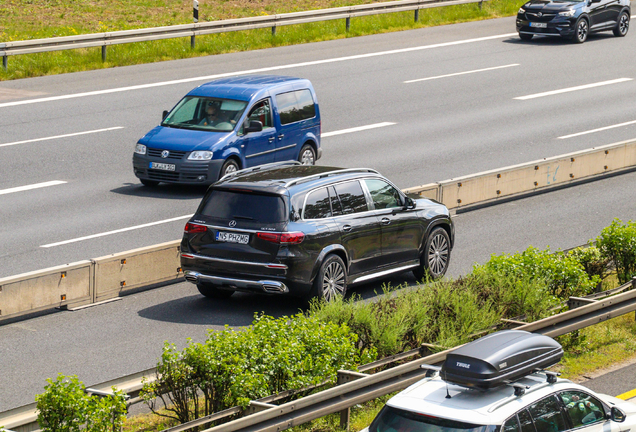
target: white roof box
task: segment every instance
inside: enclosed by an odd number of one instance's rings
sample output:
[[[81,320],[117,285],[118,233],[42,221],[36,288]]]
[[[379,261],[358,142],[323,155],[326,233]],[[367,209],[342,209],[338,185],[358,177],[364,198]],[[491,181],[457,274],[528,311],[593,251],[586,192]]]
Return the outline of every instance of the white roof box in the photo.
[[[446,359],[441,368],[440,375],[443,380],[457,385],[484,390],[513,382],[538,370],[542,370],[559,362],[563,355],[563,350],[560,344],[550,337],[517,330],[505,330],[488,335],[458,348],[447,355]]]

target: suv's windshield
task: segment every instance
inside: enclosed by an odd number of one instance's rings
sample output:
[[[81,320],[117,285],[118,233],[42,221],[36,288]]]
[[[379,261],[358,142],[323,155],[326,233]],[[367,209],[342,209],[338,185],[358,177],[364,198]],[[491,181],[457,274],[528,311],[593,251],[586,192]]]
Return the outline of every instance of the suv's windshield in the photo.
[[[440,418],[406,411],[391,407],[387,405],[381,411],[369,427],[369,432],[492,432],[497,428],[494,426],[488,426],[472,424]]]
[[[185,96],[178,104],[166,117],[161,126],[165,126],[203,130],[221,132],[225,132],[233,130],[246,107],[247,102],[235,100],[207,97]]]

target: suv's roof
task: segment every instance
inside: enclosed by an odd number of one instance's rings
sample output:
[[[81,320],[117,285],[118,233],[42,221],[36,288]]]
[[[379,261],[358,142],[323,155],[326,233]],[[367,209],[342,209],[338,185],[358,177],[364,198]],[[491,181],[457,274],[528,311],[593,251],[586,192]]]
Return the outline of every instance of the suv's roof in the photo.
[[[500,425],[509,417],[524,407],[558,390],[563,390],[567,388],[585,389],[564,379],[559,379],[553,384],[547,384],[546,375],[538,373],[522,378],[516,383],[531,386],[523,396],[515,397],[513,387],[504,385],[487,391],[467,388],[447,383],[437,376],[419,381],[389,400],[386,405],[412,412],[481,425]],[[447,398],[447,390],[451,397]],[[508,399],[508,403],[501,403]]]
[[[269,75],[249,75],[245,76],[238,76],[218,79],[201,85],[190,92],[189,95],[222,97],[224,98],[240,100],[250,100],[258,92],[280,86],[295,82],[308,81],[308,80],[301,78],[285,76]]]
[[[348,169],[336,167],[304,165],[284,165],[280,166],[263,166],[245,170],[229,175],[212,186],[227,189],[247,189],[280,194],[286,194],[288,190],[293,193],[301,192],[306,189],[310,189],[325,184],[333,183],[334,179],[343,180],[360,177],[362,173],[366,176],[380,176],[376,171],[365,168],[358,168]]]

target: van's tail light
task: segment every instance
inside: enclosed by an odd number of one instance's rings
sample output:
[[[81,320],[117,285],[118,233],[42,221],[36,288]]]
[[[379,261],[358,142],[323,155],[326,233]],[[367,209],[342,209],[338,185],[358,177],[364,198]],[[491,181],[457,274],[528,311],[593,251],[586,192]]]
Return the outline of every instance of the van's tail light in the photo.
[[[207,227],[202,225],[194,224],[190,223],[186,223],[184,230],[184,232],[189,234],[198,233],[202,233],[207,231]]]
[[[266,232],[258,232],[256,236],[260,239],[274,243],[281,244],[300,244],[304,239],[305,235],[301,232],[286,232],[282,233]]]

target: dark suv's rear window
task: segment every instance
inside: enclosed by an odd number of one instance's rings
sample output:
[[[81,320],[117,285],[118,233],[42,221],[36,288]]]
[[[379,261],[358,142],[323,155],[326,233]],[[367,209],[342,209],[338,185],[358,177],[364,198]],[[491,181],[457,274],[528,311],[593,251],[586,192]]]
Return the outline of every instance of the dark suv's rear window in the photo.
[[[227,219],[253,220],[263,223],[276,223],[286,221],[285,204],[281,196],[275,195],[268,195],[243,192],[220,190],[211,190],[204,199],[199,209],[198,213],[212,218]]]

